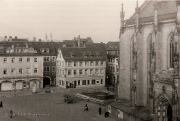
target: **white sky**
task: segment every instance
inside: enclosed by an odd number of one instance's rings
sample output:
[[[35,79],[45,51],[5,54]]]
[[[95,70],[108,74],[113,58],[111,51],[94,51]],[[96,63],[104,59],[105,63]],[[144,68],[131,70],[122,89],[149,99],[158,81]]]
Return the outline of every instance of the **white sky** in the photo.
[[[44,40],[46,32],[47,32],[49,39],[51,31],[54,39],[63,40],[67,39],[69,40],[79,35],[83,38],[90,37],[92,38],[94,42],[103,42],[107,43],[109,41],[118,41],[119,30],[120,22],[120,17],[121,3],[124,3],[125,17],[127,19],[132,15],[135,10],[136,0],[0,0],[0,37],[9,36],[13,36],[11,37],[17,36],[20,38],[27,38],[32,39],[33,37],[40,38]],[[139,5],[141,5],[144,0],[139,0]]]

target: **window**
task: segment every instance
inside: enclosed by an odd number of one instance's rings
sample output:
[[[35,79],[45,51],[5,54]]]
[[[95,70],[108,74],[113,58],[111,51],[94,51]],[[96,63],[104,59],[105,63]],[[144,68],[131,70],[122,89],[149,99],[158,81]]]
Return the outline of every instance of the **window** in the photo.
[[[89,85],[90,84],[90,80],[87,80],[87,84]]]
[[[99,64],[98,60],[97,62],[96,60],[96,66],[100,65]]]
[[[44,57],[44,61],[45,63],[47,59],[45,58],[47,57]]]
[[[27,58],[27,62],[30,62],[30,58]]]
[[[82,80],[82,85],[86,85],[86,80]]]
[[[23,70],[21,69],[19,69],[19,74],[22,74],[23,72]]]
[[[54,73],[56,69],[55,66],[52,66],[52,70]]]
[[[103,79],[101,79],[101,84],[103,84]]]
[[[72,62],[68,62],[68,67],[72,67]]]
[[[62,79],[62,84],[64,87],[64,81]]]
[[[68,75],[71,75],[71,70],[68,70]]]
[[[92,60],[90,63],[90,66],[94,66],[94,62]]]
[[[15,74],[15,69],[13,69],[15,68],[11,69],[11,74]]]
[[[34,73],[37,73],[38,72],[37,68],[34,68]]]
[[[50,61],[50,57],[46,57],[46,61],[49,62]]]
[[[79,63],[80,68],[81,67],[83,66],[83,62],[81,60]]]
[[[59,80],[59,84],[61,85],[61,80]]]
[[[101,66],[103,66],[103,61],[101,61]]]
[[[99,70],[97,69],[95,69],[95,74],[99,74]]]
[[[90,69],[90,74],[93,74],[93,69]]]
[[[34,58],[34,62],[37,62],[37,58]]]
[[[7,63],[7,58],[4,58],[4,63]]]
[[[79,70],[79,74],[81,75],[82,74],[82,70]]]
[[[56,57],[54,55],[52,58],[53,63],[54,62],[56,61]]]
[[[19,63],[22,63],[22,58],[19,58]]]
[[[12,61],[13,64],[15,62],[15,58],[12,58],[11,62]]]
[[[85,66],[89,66],[89,61],[86,61],[85,64]]]
[[[78,85],[80,85],[80,80],[78,80]]]
[[[74,62],[74,67],[77,67],[78,66],[78,62]]]
[[[7,73],[7,69],[4,69],[3,72],[4,75],[8,74]]]
[[[74,69],[74,75],[78,74],[77,73],[76,69],[75,71]]]
[[[86,68],[85,70],[85,75],[89,74],[88,73],[88,70]]]
[[[47,73],[48,72],[50,71],[50,67],[48,65],[46,68]]]
[[[96,80],[96,83],[99,84],[99,80]]]
[[[30,74],[30,68],[27,68],[27,74]]]
[[[92,85],[96,84],[95,83],[95,79],[92,79]]]

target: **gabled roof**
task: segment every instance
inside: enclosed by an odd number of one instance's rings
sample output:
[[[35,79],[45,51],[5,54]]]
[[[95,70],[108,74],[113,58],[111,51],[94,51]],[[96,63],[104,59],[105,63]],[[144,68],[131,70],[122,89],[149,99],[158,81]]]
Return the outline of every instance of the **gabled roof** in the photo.
[[[63,57],[66,61],[97,61],[95,60],[100,61],[105,61],[107,59],[106,52],[105,44],[99,43],[93,43],[89,44],[85,44],[87,45],[84,47],[62,47],[61,50]],[[75,56],[72,57],[71,54],[72,51]],[[96,54],[99,53],[99,55]],[[88,56],[85,56],[86,55]]]
[[[106,50],[113,50],[118,51],[119,49],[119,42],[118,41],[116,42],[108,42],[106,46]]]
[[[58,48],[62,47],[62,42],[34,42],[30,41],[26,42],[22,42],[16,41],[17,42],[12,41],[14,42],[7,41],[4,41],[0,42],[0,47],[3,47],[4,49],[4,53],[7,48],[13,48],[11,47],[18,48],[26,48],[26,47],[30,48],[34,48],[34,50],[36,50],[38,55],[47,55],[45,56],[51,55],[52,57],[52,55],[56,56],[57,54],[57,52]],[[49,49],[49,53],[44,53],[43,54],[42,49]],[[6,53],[6,55],[10,54],[12,53]],[[14,53],[16,56],[17,54],[16,52],[16,54]],[[22,53],[18,53],[18,55],[20,54]],[[24,55],[24,53],[21,54]]]

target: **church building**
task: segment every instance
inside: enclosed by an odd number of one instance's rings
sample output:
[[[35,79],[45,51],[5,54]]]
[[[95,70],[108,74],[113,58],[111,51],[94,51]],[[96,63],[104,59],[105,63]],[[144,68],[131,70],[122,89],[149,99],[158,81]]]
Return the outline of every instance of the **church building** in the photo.
[[[180,103],[179,99],[180,95],[180,81],[179,77],[180,73],[180,64],[179,66],[180,59],[179,55],[180,51],[180,0],[146,0],[139,8],[138,1],[135,9],[135,13],[128,19],[124,21],[125,14],[122,3],[122,9],[120,13],[121,26],[120,29],[120,42],[119,58],[120,64],[119,75],[120,75],[118,83],[118,98],[115,102],[108,104],[107,109],[112,115],[116,116],[118,121],[159,121],[180,121]]]

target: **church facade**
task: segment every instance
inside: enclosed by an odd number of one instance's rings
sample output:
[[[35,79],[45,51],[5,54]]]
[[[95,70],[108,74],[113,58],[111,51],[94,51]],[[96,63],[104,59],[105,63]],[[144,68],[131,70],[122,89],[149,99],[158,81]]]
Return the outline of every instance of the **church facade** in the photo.
[[[179,57],[180,49],[180,0],[173,0],[169,1],[163,0],[147,0],[139,7],[137,1],[137,5],[135,9],[135,13],[128,19],[124,20],[125,13],[122,4],[122,9],[120,15],[121,20],[120,39],[120,44],[119,55],[120,65],[121,69],[119,70],[118,93],[118,100],[108,105],[108,110],[111,109],[111,113],[114,105],[114,111],[117,104],[122,105],[117,109],[117,113],[112,114],[115,115],[120,115],[119,120],[142,120],[165,121],[176,121],[180,120],[180,103],[179,99],[180,95],[180,81],[179,77],[180,73],[180,55]],[[140,115],[136,115],[140,110],[146,114],[146,118]],[[125,103],[129,102],[128,106],[130,106],[129,110],[121,107],[125,106],[124,101]],[[123,114],[129,115],[129,118],[124,119]],[[147,109],[143,110],[140,109]]]

